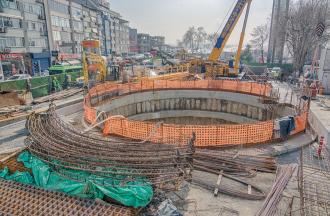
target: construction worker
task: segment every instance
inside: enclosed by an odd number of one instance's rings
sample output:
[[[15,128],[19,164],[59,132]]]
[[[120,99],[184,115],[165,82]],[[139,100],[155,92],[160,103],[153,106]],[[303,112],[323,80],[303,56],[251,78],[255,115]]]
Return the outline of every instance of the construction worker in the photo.
[[[229,68],[234,68],[234,60],[235,62],[234,57],[233,55],[232,57],[229,61],[228,64]]]

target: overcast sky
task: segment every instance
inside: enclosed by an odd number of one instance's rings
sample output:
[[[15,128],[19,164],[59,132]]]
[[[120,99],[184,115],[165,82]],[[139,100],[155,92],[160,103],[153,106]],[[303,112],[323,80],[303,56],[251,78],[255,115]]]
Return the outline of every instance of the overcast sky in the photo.
[[[216,32],[219,28],[229,10],[237,0],[110,0],[112,9],[122,14],[123,18],[128,20],[130,22],[130,26],[138,29],[138,32],[144,33],[148,33],[152,35],[162,35],[166,37],[166,43],[174,45],[178,39],[181,39],[186,30],[191,26],[203,26],[208,33]],[[254,27],[266,23],[272,9],[272,0],[252,0],[250,15],[248,23],[246,41],[250,40],[250,35],[249,34]],[[228,44],[233,45],[238,44],[238,41],[244,17],[244,14],[243,14]]]

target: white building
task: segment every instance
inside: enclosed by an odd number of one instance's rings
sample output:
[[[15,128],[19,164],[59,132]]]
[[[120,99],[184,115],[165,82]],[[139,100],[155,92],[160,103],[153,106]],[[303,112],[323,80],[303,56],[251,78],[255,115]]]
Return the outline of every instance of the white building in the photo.
[[[129,37],[129,23],[126,19],[125,21],[120,14],[116,12],[112,11],[110,11],[110,22],[111,28],[110,26],[111,42],[111,49],[112,53],[114,53],[118,55],[124,55],[129,53],[130,46]]]

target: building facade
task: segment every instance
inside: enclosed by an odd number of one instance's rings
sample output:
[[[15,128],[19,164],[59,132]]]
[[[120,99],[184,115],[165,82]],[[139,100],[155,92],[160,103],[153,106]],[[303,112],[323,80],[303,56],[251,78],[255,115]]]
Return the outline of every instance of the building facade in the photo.
[[[53,62],[64,60],[81,59],[81,41],[88,39],[98,39],[101,43],[101,49],[102,55],[107,56],[112,54],[125,55],[130,52],[130,39],[129,22],[118,13],[110,10],[110,5],[109,0],[0,0],[0,73],[7,77],[17,73],[27,72],[32,75],[36,75],[50,67]],[[136,48],[137,46],[137,31],[136,33]]]
[[[138,45],[139,53],[143,53],[150,52],[151,50],[151,36],[148,34],[142,33],[138,33]]]
[[[36,74],[48,68],[50,64],[49,57],[49,50],[46,17],[43,1],[25,0],[20,1],[14,0],[0,0],[0,50],[1,72],[6,77],[19,73],[24,73],[26,72],[32,75]]]
[[[123,19],[121,15],[119,13],[112,11],[110,11],[110,24],[111,44],[111,53],[115,55],[124,55],[129,53],[129,45],[130,47],[129,38],[129,23],[127,20]]]
[[[289,10],[290,0],[273,0],[273,4],[271,20],[270,33],[268,49],[267,62],[270,63],[282,63],[283,61],[284,50],[285,44],[285,38],[286,34],[285,29],[281,26],[285,26],[287,21],[287,18]]]
[[[150,38],[151,48],[153,49],[157,49],[161,50],[164,47],[165,43],[165,37],[161,36],[151,36]]]
[[[138,38],[137,29],[131,28],[129,28],[129,38],[130,50],[129,48],[130,53],[138,53]]]
[[[111,54],[111,43],[110,24],[110,5],[109,1],[103,0],[99,0],[100,20],[101,18],[102,24],[102,25],[100,29],[100,35],[101,47],[102,55],[107,56]]]

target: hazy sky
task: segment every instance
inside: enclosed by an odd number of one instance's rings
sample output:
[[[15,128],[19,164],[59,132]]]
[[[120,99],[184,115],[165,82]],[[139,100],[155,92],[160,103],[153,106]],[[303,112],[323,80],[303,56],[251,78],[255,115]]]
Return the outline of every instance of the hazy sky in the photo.
[[[130,22],[130,26],[138,29],[138,32],[144,33],[148,33],[152,35],[162,35],[166,37],[166,43],[172,44],[176,44],[177,39],[181,39],[186,30],[191,26],[203,26],[208,33],[215,32],[218,30],[226,15],[230,9],[237,0],[111,0],[111,8],[116,11],[122,14],[123,18],[128,20]],[[253,0],[252,3],[247,29],[246,42],[251,38],[249,34],[255,26],[266,23],[272,9],[272,0]],[[238,44],[238,41],[244,17],[244,14],[243,14],[228,44]]]

